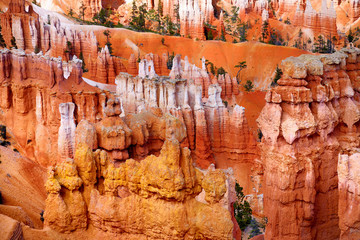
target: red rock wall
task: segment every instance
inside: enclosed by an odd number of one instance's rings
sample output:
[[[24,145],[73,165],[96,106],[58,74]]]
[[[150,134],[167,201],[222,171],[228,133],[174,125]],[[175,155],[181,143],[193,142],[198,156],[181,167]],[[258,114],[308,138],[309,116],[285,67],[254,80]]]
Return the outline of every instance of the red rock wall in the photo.
[[[166,77],[159,77],[155,74],[150,78],[151,73],[142,70],[138,77],[133,77],[128,74],[121,74],[116,78],[117,94],[122,102],[125,113],[135,113],[157,107],[179,118],[186,126],[188,139],[183,144],[191,149],[195,155],[196,164],[202,168],[206,168],[212,163],[216,163],[217,167],[226,168],[233,167],[235,176],[246,188],[246,193],[252,193],[252,184],[259,185],[251,181],[249,176],[256,173],[255,160],[258,156],[257,145],[254,136],[250,131],[245,118],[244,109],[238,106],[225,106],[222,97],[231,101],[232,97],[239,94],[237,82],[228,75],[215,78],[210,83],[210,77],[205,69],[200,69],[188,62],[187,57],[182,65],[180,56],[175,56],[170,74],[170,79]],[[139,65],[143,66],[143,60]]]
[[[353,152],[359,145],[357,128],[360,115],[358,96],[358,66],[360,50],[356,49],[344,49],[333,54],[320,56],[303,55],[297,58],[292,57],[282,61],[281,67],[284,73],[282,79],[278,81],[279,86],[272,88],[266,95],[267,102],[258,119],[258,124],[264,136],[264,141],[262,145],[262,159],[264,167],[264,212],[268,219],[265,237],[271,239],[334,239],[338,238],[351,239],[352,229],[358,229],[357,223],[360,219],[356,214],[357,207],[350,209],[346,206],[353,205],[356,201],[346,184],[354,180],[348,177],[357,168],[347,163],[352,160],[346,155]],[[338,154],[346,154],[341,156],[339,161]],[[349,219],[350,212],[353,217]],[[355,230],[353,236],[357,236]]]
[[[332,3],[331,1],[329,9],[327,6],[327,2],[323,0],[321,10],[318,12],[315,11],[312,6],[310,0],[307,0],[304,8],[297,2],[297,8],[293,20],[294,25],[297,26],[310,29],[312,30],[315,36],[322,34],[326,36],[337,36],[336,14],[333,1]]]
[[[358,0],[350,0],[350,17],[352,22],[356,21],[360,16],[360,1]]]
[[[106,99],[106,95],[91,87],[84,83],[81,78],[82,77],[81,62],[77,60],[67,62],[63,62],[59,59],[32,54],[25,54],[20,50],[1,50],[0,54],[1,98],[1,105],[2,113],[0,117],[2,123],[7,126],[19,145],[18,149],[21,153],[30,158],[37,161],[44,166],[48,166],[54,164],[57,160],[57,139],[57,134],[60,123],[59,104],[66,102],[73,102],[76,104],[75,117],[77,123],[83,118],[93,122],[102,117],[102,107],[103,103]]]

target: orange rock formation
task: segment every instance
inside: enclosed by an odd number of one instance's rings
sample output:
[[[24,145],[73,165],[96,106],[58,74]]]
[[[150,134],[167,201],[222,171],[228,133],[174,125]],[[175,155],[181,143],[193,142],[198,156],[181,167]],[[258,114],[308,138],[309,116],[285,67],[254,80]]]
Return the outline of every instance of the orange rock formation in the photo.
[[[360,50],[356,49],[344,49],[333,54],[316,56],[304,55],[297,58],[288,58],[281,63],[284,74],[277,87],[270,90],[265,97],[267,102],[258,119],[258,123],[264,136],[264,141],[262,145],[262,158],[264,166],[264,211],[269,220],[265,234],[266,238],[309,239],[333,239],[341,237],[343,239],[356,239],[359,235],[357,223],[359,219],[356,215],[357,209],[352,207],[356,197],[353,193],[357,191],[356,165],[357,129],[360,118],[358,106],[358,66]]]
[[[303,10],[303,5],[300,5],[300,2],[297,2],[297,6],[293,21],[295,26],[311,29],[315,37],[320,34],[327,36],[337,36],[336,13],[333,2],[332,0],[328,9],[326,0],[322,0],[321,10],[317,13],[312,6],[310,0],[307,0]]]
[[[234,222],[229,211],[234,200],[234,193],[229,187],[234,185],[234,180],[230,171],[216,170],[212,167],[203,172],[193,166],[189,148],[181,148],[178,139],[182,139],[185,134],[185,129],[179,128],[178,124],[173,124],[166,129],[166,140],[158,157],[151,155],[139,162],[129,158],[124,162],[114,161],[105,150],[98,149],[94,152],[85,142],[78,141],[73,160],[69,158],[57,164],[55,168],[50,169],[46,186],[48,193],[44,217],[45,225],[59,232],[71,232],[77,229],[86,229],[89,224],[102,231],[108,231],[115,234],[121,234],[129,239],[137,239],[141,237],[181,239],[198,236],[209,239],[232,239]],[[126,142],[127,137],[134,144],[141,144],[145,136],[154,137],[158,132],[164,130],[162,126],[155,126],[157,121],[152,124],[144,123],[150,116],[145,117],[134,115],[126,121],[132,124],[128,130],[129,136],[114,135],[112,132],[122,133],[126,126],[123,121],[120,128],[115,124],[108,126],[105,121],[111,118],[113,122],[122,121],[118,114],[120,110],[115,102],[109,100],[105,111],[108,117],[96,125],[103,130],[97,133],[97,138],[100,146],[106,142],[121,145]],[[214,219],[211,223],[200,219]],[[134,118],[143,120],[135,122]],[[152,129],[145,130],[150,125]],[[156,211],[151,211],[155,207]],[[201,218],[197,216],[207,216]]]

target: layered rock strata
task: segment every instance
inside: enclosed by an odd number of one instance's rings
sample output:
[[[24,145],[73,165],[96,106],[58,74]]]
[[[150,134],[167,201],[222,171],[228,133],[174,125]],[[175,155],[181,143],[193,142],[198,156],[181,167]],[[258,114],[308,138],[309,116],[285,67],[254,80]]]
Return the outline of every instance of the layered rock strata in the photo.
[[[360,1],[358,0],[350,0],[350,17],[352,22],[356,21],[360,16]]]
[[[322,0],[321,8],[318,13],[312,6],[310,0],[307,0],[305,10],[300,6],[300,2],[297,3],[297,8],[293,19],[294,25],[312,30],[314,36],[321,34],[327,36],[337,36],[336,13],[333,1],[330,2],[330,6],[328,9],[326,0]]]
[[[86,229],[89,224],[99,230],[113,234],[120,234],[128,239],[138,239],[143,237],[161,239],[167,238],[176,239],[192,238],[211,239],[232,239],[234,222],[230,213],[231,205],[234,200],[234,192],[230,190],[234,183],[231,171],[218,170],[211,167],[206,171],[201,171],[193,166],[189,148],[181,148],[176,136],[185,134],[184,130],[174,128],[180,132],[170,131],[158,157],[151,155],[139,162],[131,159],[121,162],[114,162],[105,150],[98,149],[94,151],[84,142],[78,142],[74,159],[69,158],[50,170],[46,186],[48,193],[44,217],[45,225],[59,232],[71,232],[77,229]],[[97,137],[101,143],[101,138],[107,138],[114,143],[113,135],[109,136],[106,132],[101,132]],[[139,128],[131,133],[136,139],[143,130]],[[110,107],[106,112],[118,113],[119,109]],[[121,119],[118,115],[112,118]],[[210,224],[208,219],[213,219]]]
[[[25,0],[16,0],[10,2],[8,10],[4,13],[0,15],[0,19],[2,30],[2,34],[4,38],[5,42],[8,47],[13,46],[11,41],[14,37],[17,47],[23,49],[29,49],[33,51],[36,47],[39,47],[40,34],[40,23],[38,15],[33,10],[31,5],[27,13],[25,10]]]
[[[359,218],[356,214],[357,208],[348,208],[356,202],[357,191],[356,168],[357,149],[359,145],[357,128],[360,115],[358,98],[359,94],[358,66],[360,53],[359,49],[344,49],[333,54],[316,56],[304,55],[296,58],[292,57],[282,61],[281,65],[284,75],[278,82],[279,86],[272,88],[266,95],[266,104],[257,121],[264,137],[262,145],[262,159],[264,167],[264,210],[269,222],[266,229],[265,237],[271,239],[275,238],[298,239],[337,239],[350,239],[357,234]]]
[[[207,168],[211,163],[215,163],[217,167],[226,168],[232,165],[236,178],[240,181],[251,185],[250,176],[257,157],[256,142],[249,129],[245,116],[245,109],[237,105],[226,107],[221,97],[230,101],[232,97],[239,93],[236,81],[227,75],[212,79],[215,83],[211,84],[209,75],[205,69],[199,69],[185,60],[182,65],[180,56],[175,56],[169,77],[159,77],[154,71],[152,63],[144,60],[140,62],[139,74],[136,78],[122,72],[116,79],[117,87],[117,94],[122,103],[125,114],[141,112],[155,107],[180,119],[186,128],[187,136],[182,146],[188,146],[194,153],[197,166]],[[206,89],[205,95],[202,89]],[[246,191],[253,189],[249,187]]]
[[[73,148],[74,141],[68,146],[67,129],[73,129],[69,132],[73,135],[74,126],[67,121],[73,121],[78,122],[84,118],[94,122],[98,119],[104,116],[102,105],[105,105],[107,94],[99,91],[87,85],[82,80],[82,76],[81,61],[75,58],[71,61],[65,63],[58,58],[52,58],[38,54],[26,54],[20,50],[9,50],[5,49],[0,51],[0,89],[1,93],[0,106],[2,111],[0,117],[1,121],[8,127],[19,145],[19,150],[28,157],[34,160],[36,159],[41,165],[46,166],[56,162],[58,149],[58,145],[53,143],[57,143],[60,136],[64,141],[60,150],[69,153],[64,155],[71,157],[70,153]],[[72,111],[66,111],[70,109],[65,107],[62,115],[59,112],[59,103],[74,102],[75,106],[71,107]],[[59,136],[58,132],[62,118],[64,121],[64,129]]]
[[[11,39],[14,37],[18,49],[20,49],[38,52],[41,51],[52,57],[60,57],[65,60],[71,60],[75,57],[79,58],[82,56],[83,60],[91,78],[101,83],[114,83],[115,76],[121,72],[126,72],[127,70],[120,58],[115,57],[110,55],[109,51],[106,46],[98,53],[98,42],[95,35],[92,31],[85,32],[66,26],[62,26],[60,20],[54,16],[46,20],[40,18],[38,14],[33,11],[32,6],[29,6],[29,10],[25,12],[25,1],[21,0],[15,0],[10,3],[9,8],[6,13],[0,14],[0,19],[2,26],[2,31],[7,47],[12,47]],[[93,0],[87,9],[92,11]]]
[[[205,17],[202,13],[199,4],[200,3],[196,0],[192,0],[188,1],[184,0],[180,0],[179,3],[180,28],[180,35],[184,37],[190,37],[194,39],[203,40],[205,40],[204,27],[204,17]]]

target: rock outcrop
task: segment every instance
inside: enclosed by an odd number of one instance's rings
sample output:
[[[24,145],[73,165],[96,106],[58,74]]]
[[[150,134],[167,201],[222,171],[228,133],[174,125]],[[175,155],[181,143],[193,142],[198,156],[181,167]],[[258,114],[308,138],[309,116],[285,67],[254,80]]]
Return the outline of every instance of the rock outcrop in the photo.
[[[350,0],[350,17],[352,22],[356,21],[360,16],[360,1],[358,0]]]
[[[0,15],[0,20],[2,28],[2,34],[4,38],[5,42],[8,47],[13,46],[11,41],[14,37],[17,47],[24,50],[29,49],[33,51],[39,46],[40,32],[40,23],[38,15],[33,10],[31,5],[27,13],[25,10],[25,0],[15,0],[10,2],[8,10],[4,13]]]
[[[203,40],[205,40],[204,27],[204,18],[207,17],[203,15],[200,8],[199,3],[197,0],[189,0],[191,1],[180,0],[179,3],[180,28],[180,35],[184,37],[190,37],[194,39]],[[211,1],[203,1],[206,2],[210,2],[211,4]]]
[[[2,24],[2,31],[7,47],[12,47],[11,41],[14,36],[17,48],[38,53],[40,51],[52,57],[60,57],[68,61],[73,59],[80,58],[85,62],[86,70],[88,70],[90,78],[95,79],[97,82],[114,84],[115,77],[121,72],[126,72],[127,70],[120,58],[110,55],[107,45],[98,52],[98,42],[93,32],[91,31],[84,32],[70,26],[62,26],[60,20],[55,17],[50,17],[45,22],[38,14],[34,12],[30,4],[29,10],[25,12],[25,1],[21,0],[16,0],[10,4],[8,11],[0,15],[0,20]],[[87,6],[86,15],[92,15],[101,9],[101,4],[91,0]]]
[[[64,62],[57,58],[53,58],[39,54],[26,54],[21,50],[12,50],[2,49],[0,52],[1,85],[0,83],[1,98],[0,103],[2,113],[0,117],[2,122],[4,122],[11,131],[19,145],[19,150],[28,157],[39,162],[42,166],[47,166],[57,162],[58,144],[58,131],[60,126],[61,118],[59,111],[59,104],[69,102],[75,103],[74,119],[76,123],[86,119],[94,123],[95,121],[103,116],[102,103],[106,101],[107,95],[88,85],[82,80],[82,76],[81,61],[74,59],[68,62]],[[67,145],[68,141],[65,141],[62,150],[70,150]],[[66,139],[66,132],[62,132],[62,136],[64,140]],[[71,147],[75,143],[71,140]]]
[[[226,168],[233,166],[235,177],[242,182],[246,182],[250,187],[251,183],[250,176],[255,169],[255,160],[258,156],[256,140],[250,130],[245,118],[244,109],[236,105],[227,107],[221,98],[230,100],[239,93],[237,82],[228,75],[211,79],[205,68],[200,69],[188,62],[187,57],[183,63],[179,55],[174,58],[170,77],[160,77],[153,73],[151,61],[141,61],[139,65],[139,74],[136,78],[122,72],[116,79],[117,87],[117,94],[122,104],[125,115],[148,111],[155,107],[178,118],[186,128],[187,135],[182,145],[190,148],[194,154],[194,159],[197,166],[206,169],[210,164],[215,163],[217,167]],[[253,189],[249,187],[246,191]]]
[[[360,184],[359,175],[360,177],[359,168],[360,170],[359,161],[360,156],[358,152],[354,153],[346,154],[339,155],[338,164],[338,178],[339,182],[338,186],[339,190],[339,225],[341,232],[340,239],[358,239],[360,236],[360,221],[359,217],[360,213],[360,208],[358,207],[359,197],[360,199],[359,192]]]
[[[76,127],[74,119],[74,111],[75,107],[74,103],[61,103],[59,107],[61,117],[61,121],[58,136],[58,153],[64,158],[63,161],[67,159],[68,158],[73,158],[74,156],[75,144],[75,131]]]
[[[139,162],[131,159],[121,162],[116,161],[104,150],[98,149],[94,152],[85,142],[79,142],[76,149],[74,160],[70,158],[50,170],[46,186],[48,193],[44,217],[46,225],[59,232],[69,232],[79,229],[84,229],[90,224],[100,231],[104,231],[125,236],[129,239],[139,239],[139,237],[180,239],[197,237],[209,239],[232,239],[234,223],[230,213],[234,195],[233,189],[234,181],[230,170],[226,171],[210,168],[203,172],[193,166],[191,154],[189,148],[182,148],[177,138],[185,134],[185,129],[175,128],[171,131],[167,131],[166,139],[158,156],[151,155]],[[117,106],[108,101],[107,116],[119,119]],[[134,115],[130,122],[140,128],[150,124],[144,124],[144,119],[136,123],[135,119],[142,119]],[[132,131],[131,141],[140,141],[139,132]],[[148,135],[153,136],[156,131],[162,131],[162,127],[153,126]],[[97,138],[107,137],[108,132],[99,132]],[[99,122],[101,126],[105,122]]]
[[[268,220],[266,231],[266,238],[308,239],[333,239],[341,237],[341,239],[356,239],[359,219],[356,207],[350,209],[357,201],[357,186],[356,169],[357,149],[359,145],[357,128],[360,117],[359,102],[358,66],[360,50],[351,48],[328,55],[291,57],[282,61],[281,67],[284,73],[282,79],[278,81],[279,85],[271,89],[266,96],[266,104],[257,121],[264,137],[262,145],[262,159],[264,167],[264,210]]]
[[[314,36],[321,34],[327,36],[337,36],[336,13],[333,1],[330,2],[330,6],[328,9],[326,0],[322,0],[321,4],[322,3],[320,11],[318,13],[312,6],[310,0],[307,0],[306,3],[305,10],[300,6],[300,2],[297,2],[297,8],[294,17],[293,21],[295,26],[297,26],[308,29],[312,30]]]
[[[115,77],[121,72],[127,72],[127,70],[119,57],[111,56],[109,52],[109,50],[107,46],[103,47],[97,56],[96,63],[92,64],[90,64],[91,68],[89,68],[90,76],[91,79],[95,79],[97,83],[98,82],[108,84],[114,84],[115,82]]]

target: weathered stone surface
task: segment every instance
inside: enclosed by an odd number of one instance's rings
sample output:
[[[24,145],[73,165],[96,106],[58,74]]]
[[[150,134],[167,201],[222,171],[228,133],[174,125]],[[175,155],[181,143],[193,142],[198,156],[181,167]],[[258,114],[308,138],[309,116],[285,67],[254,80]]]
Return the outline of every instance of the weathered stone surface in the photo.
[[[69,160],[60,164],[50,171],[46,186],[49,193],[46,201],[45,224],[55,230],[61,232],[69,232],[87,227],[87,221],[99,230],[121,234],[130,233],[152,238],[165,238],[180,239],[199,236],[209,239],[232,239],[233,224],[229,210],[220,201],[229,202],[234,196],[226,183],[228,176],[221,170],[208,170],[205,175],[193,166],[189,149],[180,147],[179,142],[175,139],[165,141],[159,156],[150,155],[140,162],[130,159],[122,164],[116,166],[111,162],[107,153],[102,150],[97,150],[94,154],[87,145],[82,144],[78,145],[75,155],[75,161]],[[103,182],[93,187],[90,195],[86,195],[86,186],[92,185],[101,178],[105,178]],[[204,188],[207,203],[198,202],[195,198]],[[118,187],[126,188],[128,193],[119,197]],[[84,191],[80,188],[84,183]],[[211,223],[206,219],[213,219]],[[88,220],[86,213],[90,214]],[[66,194],[60,194],[60,190]],[[88,205],[84,203],[89,201]]]
[[[257,121],[264,136],[261,154],[264,166],[264,180],[266,184],[264,190],[264,211],[269,220],[265,234],[266,238],[297,239],[355,239],[359,236],[358,229],[360,220],[357,206],[357,164],[359,143],[356,130],[360,119],[357,93],[352,84],[357,81],[353,71],[358,58],[359,53],[357,49],[348,48],[330,55],[310,56],[303,55],[297,58],[289,58],[283,61],[283,70],[286,75],[280,87],[276,87],[270,90],[266,96],[267,103],[261,113]],[[307,89],[312,93],[308,95],[307,101],[293,101],[285,100],[288,93],[304,91]],[[309,84],[304,84],[304,80]]]

